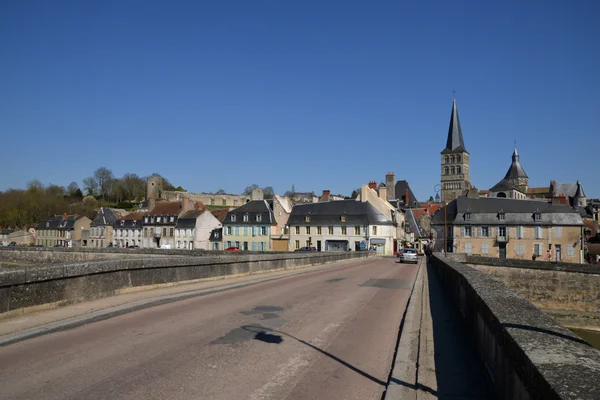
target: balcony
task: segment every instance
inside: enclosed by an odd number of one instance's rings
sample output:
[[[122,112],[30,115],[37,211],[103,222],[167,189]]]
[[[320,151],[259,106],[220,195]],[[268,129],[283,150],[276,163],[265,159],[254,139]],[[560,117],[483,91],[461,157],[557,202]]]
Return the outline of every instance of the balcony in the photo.
[[[509,236],[507,235],[497,235],[496,237],[496,241],[499,243],[505,243],[509,242]]]

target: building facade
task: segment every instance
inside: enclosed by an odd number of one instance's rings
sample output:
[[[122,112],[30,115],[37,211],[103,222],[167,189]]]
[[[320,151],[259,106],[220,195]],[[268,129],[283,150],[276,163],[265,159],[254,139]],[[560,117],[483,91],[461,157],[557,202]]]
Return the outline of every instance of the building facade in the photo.
[[[214,215],[207,211],[203,210],[190,210],[183,214],[179,217],[175,231],[175,238],[176,240],[175,249],[197,249],[208,250],[212,249],[210,238],[213,230],[221,228],[222,224]]]
[[[525,259],[534,259],[581,263],[583,259],[582,243],[583,239],[583,222],[577,210],[565,205],[555,205],[545,202],[500,198],[472,198],[461,196],[447,205],[446,224],[446,245],[445,251],[480,255],[490,257]],[[432,226],[436,233],[435,249],[439,251],[444,250],[444,209],[442,208],[433,217]]]
[[[47,247],[52,247],[56,246],[65,247],[77,247],[88,245],[82,242],[82,231],[90,229],[91,220],[84,216],[63,214],[65,215],[55,215],[40,223],[37,232],[37,245]]]
[[[113,237],[115,247],[123,248],[134,247],[142,247],[143,222],[144,212],[134,212],[121,217],[113,223],[113,227],[114,239]]]
[[[490,188],[490,196],[523,200],[528,199],[528,177],[523,168],[520,162],[520,157],[515,147],[512,157],[512,163],[503,179],[497,183],[494,187]]]
[[[253,200],[240,207],[228,212],[223,222],[223,248],[237,247],[241,250],[248,251],[273,251],[271,236],[273,227],[277,224],[271,208],[266,200]]]
[[[115,221],[127,214],[126,210],[118,209],[114,209],[105,207],[101,207],[91,223],[88,247],[103,248],[114,245],[113,228]]]
[[[463,136],[458,114],[456,103],[456,99],[454,99],[451,114],[446,146],[441,153],[441,175],[442,201],[448,202],[464,194],[466,190],[470,189],[470,156],[465,147]],[[399,196],[401,194],[395,193]]]

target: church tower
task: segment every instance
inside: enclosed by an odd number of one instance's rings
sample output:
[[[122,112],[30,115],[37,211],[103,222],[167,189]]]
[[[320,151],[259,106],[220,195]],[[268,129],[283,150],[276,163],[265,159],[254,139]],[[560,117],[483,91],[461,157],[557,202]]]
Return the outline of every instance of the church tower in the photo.
[[[457,197],[464,194],[471,187],[470,182],[470,177],[469,154],[465,147],[455,99],[454,97],[446,146],[441,153],[441,173],[442,201],[450,202]]]

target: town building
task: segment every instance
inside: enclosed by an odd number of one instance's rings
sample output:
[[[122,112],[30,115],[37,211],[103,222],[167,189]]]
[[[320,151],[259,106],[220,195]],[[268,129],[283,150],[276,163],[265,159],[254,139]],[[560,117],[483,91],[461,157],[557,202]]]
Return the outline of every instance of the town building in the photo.
[[[222,250],[224,249],[223,244],[223,228],[221,227],[222,228],[217,228],[212,230],[209,238],[210,246],[211,250]]]
[[[91,220],[85,216],[75,215],[70,215],[66,214],[60,215],[55,215],[41,222],[37,230],[37,245],[48,247],[53,247],[57,246],[64,247],[74,247],[87,246],[87,243],[82,242],[82,231],[90,229]]]
[[[444,250],[444,212],[447,230],[445,251],[480,255],[490,257],[525,259],[537,258],[541,260],[573,262],[581,263],[583,259],[582,243],[583,239],[583,223],[578,211],[567,205],[556,205],[546,202],[501,198],[483,198],[460,196],[436,213],[431,222],[436,234],[435,250],[439,251]]]
[[[384,185],[379,192],[367,185],[362,185],[359,198],[355,200],[348,200],[321,202],[294,206],[291,214],[288,220],[291,251],[304,247],[315,247],[317,251],[354,251],[371,249],[375,250],[380,254],[392,255],[396,249],[399,233],[404,230],[400,226],[403,221],[403,215],[387,201],[387,192]]]
[[[293,206],[291,199],[284,196],[274,195],[273,199],[267,200],[267,202],[273,212],[273,216],[275,220],[275,224],[271,228],[271,235],[272,251],[288,251],[289,247],[289,237],[288,220],[292,210]],[[329,191],[325,191],[329,196]]]
[[[184,213],[190,210],[196,209],[197,206],[202,208],[201,204],[196,205],[192,200],[184,196],[182,200],[173,202],[161,200],[154,202],[154,206],[144,215],[143,224],[142,248],[169,248],[173,249],[176,247],[175,232],[179,216]]]
[[[8,234],[8,243],[14,243],[18,246],[27,246],[36,244],[33,233],[27,230],[23,229],[18,229]]]
[[[90,226],[89,241],[88,247],[99,248],[105,248],[114,245],[113,228],[115,221],[129,213],[122,209],[118,209],[103,207],[101,207],[92,221]]]
[[[229,212],[223,222],[223,245],[225,249],[232,247],[237,247],[241,250],[248,251],[272,251],[273,247],[271,239],[272,228],[277,224],[272,209],[266,200],[253,200]]]
[[[184,196],[185,196],[196,202],[200,202],[207,206],[238,207],[253,199],[252,195],[221,194],[211,193],[195,193],[176,191],[162,191],[162,198],[167,201],[181,201]]]
[[[138,247],[142,247],[142,240],[144,212],[134,212],[122,216],[114,222],[113,226],[114,242],[114,246],[119,248]]]
[[[498,197],[524,200],[528,198],[528,177],[523,168],[520,162],[520,158],[516,146],[512,155],[512,163],[503,179],[501,180],[489,190],[491,197]]]
[[[448,202],[464,194],[465,191],[470,189],[470,155],[467,151],[465,146],[457,109],[456,100],[454,98],[451,114],[446,146],[441,153],[441,176],[442,198],[442,202]],[[397,189],[395,194],[399,195]]]
[[[195,249],[210,250],[211,246],[210,238],[213,230],[221,228],[222,226],[221,222],[212,214],[208,211],[195,209],[186,212],[178,218],[175,231],[176,249],[186,249],[191,250]]]

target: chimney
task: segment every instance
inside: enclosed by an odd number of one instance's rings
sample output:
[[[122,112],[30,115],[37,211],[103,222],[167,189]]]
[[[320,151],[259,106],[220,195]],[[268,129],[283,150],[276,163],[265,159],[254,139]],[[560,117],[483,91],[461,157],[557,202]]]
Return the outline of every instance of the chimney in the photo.
[[[387,199],[388,200],[394,200],[396,199],[395,188],[395,175],[393,172],[389,172],[386,176]]]
[[[375,190],[376,190],[377,186],[377,185],[376,181],[370,181],[368,185],[369,188]]]
[[[405,204],[406,206],[410,206],[410,201],[409,192],[408,188],[406,189],[405,190]]]
[[[477,188],[475,187],[470,187],[472,188],[467,191],[467,198],[475,198],[475,199],[479,198],[479,192]]]
[[[182,198],[182,213],[195,209],[195,202],[187,196],[184,195]]]
[[[381,186],[379,189],[379,197],[382,199],[387,201],[387,188],[385,186]]]
[[[330,200],[330,190],[323,190],[323,193],[321,197],[320,202],[329,202]]]

